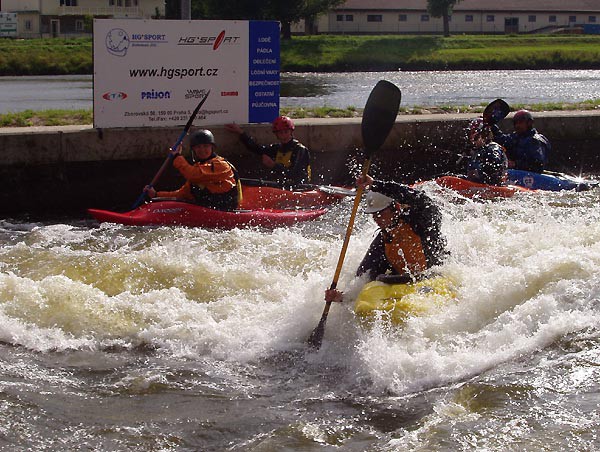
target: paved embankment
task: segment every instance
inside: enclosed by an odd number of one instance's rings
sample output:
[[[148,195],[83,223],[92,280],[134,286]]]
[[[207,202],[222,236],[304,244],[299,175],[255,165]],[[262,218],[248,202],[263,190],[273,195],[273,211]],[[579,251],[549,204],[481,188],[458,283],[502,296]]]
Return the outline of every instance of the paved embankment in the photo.
[[[0,197],[0,215],[64,213],[83,215],[86,207],[126,209],[133,203],[143,188],[152,178],[164,160],[167,150],[181,133],[181,128],[95,129],[91,126],[67,126],[59,127],[0,128],[0,148],[2,152],[0,175],[3,185]],[[372,173],[378,176],[409,182],[455,169],[457,155],[464,147],[464,129],[473,114],[399,116],[395,126],[375,160]],[[537,128],[551,140],[553,148],[549,168],[574,173],[600,173],[600,157],[597,152],[600,135],[600,111],[539,113],[535,115]],[[351,181],[347,167],[355,158],[361,145],[360,118],[297,120],[296,136],[311,149],[315,182],[336,183]],[[261,171],[259,160],[241,146],[236,137],[220,127],[211,127],[218,143],[218,152],[232,161],[243,177],[257,177]],[[250,125],[245,129],[263,143],[272,142],[273,138],[268,125]],[[166,189],[179,186],[181,180],[174,171],[167,171],[157,186]],[[505,130],[512,130],[509,118],[502,124]]]

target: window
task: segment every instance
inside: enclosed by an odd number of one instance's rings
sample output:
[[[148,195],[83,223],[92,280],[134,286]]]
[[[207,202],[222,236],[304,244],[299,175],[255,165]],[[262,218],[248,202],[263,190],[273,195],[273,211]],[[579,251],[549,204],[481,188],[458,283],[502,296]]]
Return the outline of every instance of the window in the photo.
[[[26,20],[25,23],[25,29],[29,31],[33,30],[32,29],[32,21],[30,20]]]
[[[84,24],[83,20],[76,20],[75,23],[75,27],[76,31],[80,31],[80,32],[84,30]]]
[[[554,15],[550,15],[549,18],[549,22],[552,23],[556,23],[557,21],[557,17]]]
[[[60,6],[77,6],[77,0],[60,0]]]
[[[349,14],[345,16],[345,20],[349,22],[353,22],[353,15]]]
[[[588,18],[588,22],[591,23],[596,23],[596,16],[589,16]]]
[[[131,7],[131,0],[125,0],[125,7]]]
[[[344,16],[340,14],[339,13],[336,17],[336,21],[342,21],[344,20]]]
[[[114,6],[115,4],[115,0],[109,0],[109,6]]]
[[[486,21],[489,22],[494,22],[495,20],[495,16],[493,15],[487,15],[486,17]]]
[[[532,23],[536,22],[536,16],[534,15],[529,15],[528,18],[528,22]]]
[[[474,16],[472,15],[465,15],[465,22],[473,22],[474,18]]]
[[[407,20],[407,15],[405,14],[399,14],[398,19],[401,22],[406,22]]]
[[[382,15],[367,15],[367,22],[382,22]]]
[[[428,22],[430,18],[431,17],[427,14],[423,14],[422,16],[421,14],[421,22]]]
[[[576,21],[576,16],[569,16],[569,22],[571,23],[575,23]]]

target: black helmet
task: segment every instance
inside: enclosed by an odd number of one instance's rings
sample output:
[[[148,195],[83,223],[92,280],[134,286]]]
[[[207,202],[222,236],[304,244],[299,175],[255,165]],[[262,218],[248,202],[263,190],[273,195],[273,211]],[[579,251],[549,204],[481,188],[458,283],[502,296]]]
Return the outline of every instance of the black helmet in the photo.
[[[190,148],[200,144],[209,144],[216,145],[214,137],[211,131],[204,129],[203,130],[199,130],[194,133],[190,136]]]
[[[498,185],[504,181],[505,176],[508,165],[508,161],[502,146],[494,142],[488,144],[478,151],[473,158],[468,167],[468,175],[470,180],[481,183]]]

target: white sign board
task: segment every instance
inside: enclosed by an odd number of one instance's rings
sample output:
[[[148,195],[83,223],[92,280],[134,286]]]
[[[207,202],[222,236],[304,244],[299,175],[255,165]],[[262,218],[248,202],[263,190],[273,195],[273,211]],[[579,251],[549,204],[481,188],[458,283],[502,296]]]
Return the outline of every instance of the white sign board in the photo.
[[[279,113],[279,62],[279,23],[271,21],[208,21],[95,19],[94,24],[94,126],[98,128],[172,126],[185,124],[198,103],[210,92],[195,120],[194,125],[211,125],[231,122],[244,123],[271,122]]]
[[[17,38],[17,13],[4,13],[0,12],[0,37],[5,38],[3,37]]]

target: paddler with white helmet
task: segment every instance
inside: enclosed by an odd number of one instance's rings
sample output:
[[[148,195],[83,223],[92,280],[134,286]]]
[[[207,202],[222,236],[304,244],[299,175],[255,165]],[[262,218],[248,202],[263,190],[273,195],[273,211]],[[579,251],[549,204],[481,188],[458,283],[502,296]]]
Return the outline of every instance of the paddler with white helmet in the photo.
[[[357,179],[357,185],[369,190],[365,197],[366,204],[365,212],[372,215],[380,230],[370,246],[357,271],[357,277],[366,274],[369,280],[377,280],[394,283],[414,282],[421,278],[429,268],[441,264],[447,252],[445,248],[446,242],[441,232],[441,212],[435,203],[423,192],[395,182],[378,181],[368,176]],[[336,289],[328,289],[325,295],[325,302],[342,301],[342,293]]]

